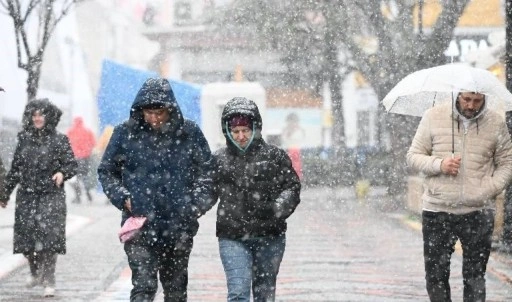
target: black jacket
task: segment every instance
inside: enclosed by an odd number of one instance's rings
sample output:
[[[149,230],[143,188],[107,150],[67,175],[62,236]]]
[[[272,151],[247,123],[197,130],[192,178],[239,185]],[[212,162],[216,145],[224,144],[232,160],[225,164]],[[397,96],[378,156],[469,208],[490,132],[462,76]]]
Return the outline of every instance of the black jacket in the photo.
[[[77,165],[67,136],[56,131],[56,127],[60,119],[61,111],[46,99],[29,102],[25,109],[23,119],[23,129],[18,135],[18,141],[10,169],[5,180],[5,186],[0,195],[0,200],[8,200],[9,196],[17,185],[20,184],[16,194],[16,201],[14,231],[14,253],[26,253],[41,250],[64,254],[66,252],[65,237],[66,215],[67,211],[66,206],[64,185],[57,187],[51,177],[56,173],[61,172],[66,180],[76,175]],[[34,111],[41,111],[45,116],[45,126],[41,129],[37,129],[33,126],[32,115]]]
[[[113,204],[122,211],[122,224],[129,216],[145,216],[149,219],[144,228],[154,240],[163,240],[164,235],[172,237],[179,236],[184,232],[194,236],[198,229],[197,218],[213,206],[211,195],[212,180],[209,174],[213,168],[213,161],[208,144],[199,127],[191,121],[184,119],[169,83],[163,79],[150,79],[145,82],[132,104],[129,120],[120,125],[116,126],[98,168],[99,179],[107,196]],[[157,130],[153,130],[143,119],[142,106],[160,103],[170,110],[170,121]],[[128,196],[131,200],[132,212],[128,212],[124,207],[124,203]]]
[[[257,107],[253,102],[244,98],[235,98],[226,105],[222,115],[221,124],[226,140],[226,147],[217,151],[214,156],[216,163],[216,171],[214,179],[216,197],[220,198],[217,213],[217,228],[216,233],[218,237],[234,239],[239,239],[278,235],[286,232],[287,225],[286,220],[294,211],[300,201],[300,193],[301,185],[298,177],[286,152],[275,146],[267,144],[261,136],[262,120]],[[253,122],[255,135],[253,141],[245,151],[239,150],[227,135],[227,122],[232,116],[241,114],[249,116]]]

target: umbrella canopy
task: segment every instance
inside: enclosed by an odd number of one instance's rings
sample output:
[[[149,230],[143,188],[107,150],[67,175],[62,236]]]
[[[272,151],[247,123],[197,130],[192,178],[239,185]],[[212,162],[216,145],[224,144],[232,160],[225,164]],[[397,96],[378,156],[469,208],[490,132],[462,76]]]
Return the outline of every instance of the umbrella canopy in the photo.
[[[431,107],[444,102],[452,102],[452,93],[457,93],[462,91],[475,92],[486,95],[486,107],[506,111],[512,111],[512,95],[494,74],[484,69],[476,68],[461,64],[449,64],[420,70],[410,74],[403,79],[386,95],[382,102],[387,112],[415,116],[422,116],[425,111]]]

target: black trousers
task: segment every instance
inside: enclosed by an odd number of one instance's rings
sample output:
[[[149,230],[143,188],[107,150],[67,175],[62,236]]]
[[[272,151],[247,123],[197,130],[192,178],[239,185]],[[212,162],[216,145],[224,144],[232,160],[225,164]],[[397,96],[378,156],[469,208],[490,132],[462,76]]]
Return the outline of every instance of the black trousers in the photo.
[[[43,286],[55,287],[55,275],[57,258],[57,254],[50,252],[46,251],[37,252],[29,253],[24,254],[28,261],[30,270],[32,277],[38,279]]]
[[[494,225],[494,210],[487,209],[462,215],[457,215],[441,212],[423,211],[422,217],[424,248],[424,256],[426,276],[426,288],[431,301],[440,302],[452,301],[449,282],[450,270],[450,261],[457,239],[460,240],[463,251],[463,263],[462,272],[464,288],[462,301],[467,302],[485,301],[486,294],[485,283],[486,268],[490,253],[492,241],[492,236]]]
[[[502,242],[511,254],[512,250],[512,185],[509,185],[506,189],[504,204],[504,218],[503,227]]]
[[[130,297],[131,302],[153,301],[158,288],[158,275],[159,275],[164,294],[164,301],[169,302],[187,302],[188,268],[189,258],[193,244],[193,237],[184,234],[181,238],[164,246],[160,245],[156,245],[150,246],[146,244],[147,241],[141,238],[125,243],[124,247],[132,273],[132,282],[133,286]]]

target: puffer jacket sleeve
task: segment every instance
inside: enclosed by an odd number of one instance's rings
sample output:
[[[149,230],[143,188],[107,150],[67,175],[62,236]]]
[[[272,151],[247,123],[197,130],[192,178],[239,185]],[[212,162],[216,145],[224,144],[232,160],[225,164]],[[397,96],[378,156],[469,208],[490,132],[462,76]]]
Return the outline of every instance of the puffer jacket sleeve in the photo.
[[[193,213],[196,217],[200,217],[213,207],[217,199],[214,198],[213,187],[213,174],[215,166],[211,151],[207,141],[199,127],[195,124],[191,123],[190,127],[192,128],[192,136],[194,139],[194,148],[192,152],[193,167],[191,167],[191,171],[196,174],[194,176],[192,208]]]
[[[493,174],[492,179],[493,179],[493,183],[496,189],[496,194],[499,194],[509,183],[512,178],[512,145],[511,138],[509,134],[508,129],[505,122],[500,124],[498,131],[498,139],[494,156],[494,162],[496,169]]]
[[[424,173],[426,175],[431,176],[441,174],[441,164],[442,158],[432,155],[432,141],[430,123],[430,112],[427,112],[423,117],[420,122],[415,135],[406,156],[407,165],[415,171]]]
[[[273,208],[274,212],[277,218],[285,220],[293,213],[300,202],[300,196],[301,184],[298,176],[292,165],[292,163],[289,157],[283,149],[279,149],[277,156],[277,160],[279,167],[282,191],[281,192],[276,199]]]
[[[123,137],[128,134],[118,125],[114,130],[98,167],[98,177],[105,193],[113,205],[117,207],[118,209],[123,210],[126,199],[130,197],[129,191],[123,186],[122,179],[122,170],[126,155],[122,153],[122,147]]]

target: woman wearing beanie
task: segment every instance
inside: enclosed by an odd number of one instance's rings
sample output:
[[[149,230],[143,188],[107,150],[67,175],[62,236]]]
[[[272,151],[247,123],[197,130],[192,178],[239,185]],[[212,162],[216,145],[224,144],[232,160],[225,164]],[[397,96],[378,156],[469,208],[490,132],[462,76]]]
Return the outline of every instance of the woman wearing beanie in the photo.
[[[278,147],[267,144],[261,136],[262,121],[258,108],[254,102],[242,97],[232,98],[225,106],[221,118],[221,127],[226,140],[226,146],[215,153],[217,167],[214,179],[215,185],[215,200],[219,199],[217,214],[216,233],[219,243],[219,250],[227,281],[228,291],[228,301],[250,301],[252,287],[253,302],[275,301],[276,283],[280,265],[285,250],[287,225],[286,220],[294,211],[300,201],[300,193],[301,185],[298,177],[286,152]]]

